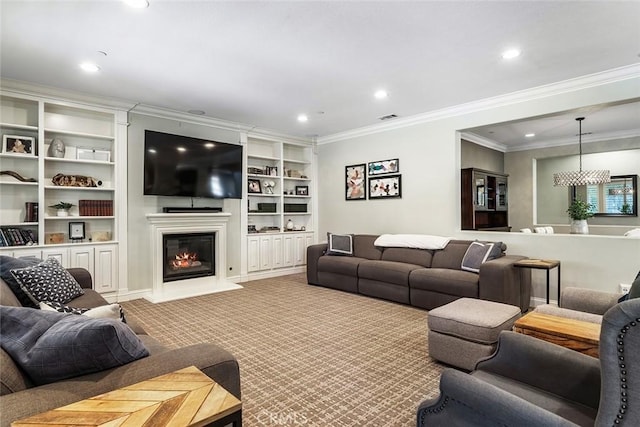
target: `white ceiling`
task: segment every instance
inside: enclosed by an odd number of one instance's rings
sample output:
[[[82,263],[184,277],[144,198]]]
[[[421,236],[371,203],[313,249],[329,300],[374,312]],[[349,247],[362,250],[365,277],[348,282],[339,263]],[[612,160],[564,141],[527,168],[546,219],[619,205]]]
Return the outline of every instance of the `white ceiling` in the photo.
[[[638,63],[640,51],[640,2],[600,1],[412,1],[183,1],[150,0],[150,8],[133,10],[117,0],[19,1],[0,0],[0,77],[182,111],[203,110],[209,116],[299,136],[324,136],[379,123],[378,117],[390,114],[404,117]],[[82,60],[95,61],[102,70],[90,76],[77,68]],[[501,51],[511,47],[521,48],[522,56],[509,62],[501,59]],[[389,99],[375,100],[372,93],[381,87],[389,91]],[[298,123],[295,117],[302,112],[310,115],[308,123]]]

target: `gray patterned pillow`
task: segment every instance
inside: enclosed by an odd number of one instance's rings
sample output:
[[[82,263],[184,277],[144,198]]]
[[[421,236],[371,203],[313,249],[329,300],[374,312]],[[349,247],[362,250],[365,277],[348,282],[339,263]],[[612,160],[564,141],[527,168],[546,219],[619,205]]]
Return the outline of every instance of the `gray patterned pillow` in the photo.
[[[85,294],[81,287],[75,279],[55,258],[50,258],[34,266],[11,270],[11,273],[27,296],[31,298],[37,306],[40,301],[48,301],[66,303],[79,296]]]
[[[344,235],[331,233],[327,232],[328,244],[328,249],[326,253],[328,255],[334,255],[353,256],[353,236],[350,234],[346,234]]]
[[[11,357],[28,375],[35,384],[39,385],[120,366],[149,355],[144,345],[134,332],[126,324],[114,319],[97,319],[29,308],[19,307],[0,306],[0,316],[3,320],[0,324],[1,346]]]
[[[501,253],[502,242],[490,243],[483,243],[475,241],[470,244],[470,245],[465,253],[460,269],[476,273],[479,273],[480,266],[487,261],[500,257]]]

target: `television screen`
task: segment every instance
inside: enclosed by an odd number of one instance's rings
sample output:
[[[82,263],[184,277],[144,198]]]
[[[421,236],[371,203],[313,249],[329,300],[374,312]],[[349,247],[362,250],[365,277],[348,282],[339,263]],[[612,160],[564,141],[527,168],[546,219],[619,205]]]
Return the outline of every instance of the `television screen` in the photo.
[[[144,181],[144,195],[175,196],[213,198],[242,198],[242,146],[238,145],[145,130]]]

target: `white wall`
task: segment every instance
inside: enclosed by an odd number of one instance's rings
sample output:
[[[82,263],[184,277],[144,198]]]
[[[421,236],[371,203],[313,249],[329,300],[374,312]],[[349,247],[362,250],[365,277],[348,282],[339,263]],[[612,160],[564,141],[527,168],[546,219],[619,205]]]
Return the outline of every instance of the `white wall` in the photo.
[[[319,200],[319,235],[323,236],[328,232],[377,233],[427,233],[461,238],[503,240],[509,245],[508,253],[526,255],[532,257],[562,260],[562,286],[574,285],[595,289],[616,290],[619,282],[630,283],[640,267],[640,239],[627,239],[618,237],[557,235],[541,236],[512,233],[460,232],[460,151],[458,130],[500,122],[551,113],[591,105],[622,100],[640,96],[640,77],[625,80],[605,83],[574,90],[565,90],[556,95],[542,96],[509,105],[488,107],[450,117],[439,118],[402,128],[354,136],[328,143],[319,142],[318,152]],[[344,201],[344,166],[349,165],[398,157],[402,179],[402,199]],[[543,298],[541,278],[534,274],[534,296]],[[521,196],[532,198],[532,177],[528,186]],[[510,193],[510,205],[519,201]]]
[[[140,114],[131,113],[129,117],[128,144],[128,233],[130,237],[128,241],[128,292],[151,288],[152,267],[150,241],[150,227],[145,215],[149,213],[161,213],[163,207],[190,207],[192,198],[173,197],[143,196],[144,133],[146,129],[198,138],[214,140],[231,143],[240,143],[240,133],[214,127]],[[236,199],[215,200],[199,198],[194,200],[194,207],[222,207],[224,212],[232,213],[227,228],[227,268],[232,268],[226,272],[228,278],[240,274],[241,253],[240,200]]]

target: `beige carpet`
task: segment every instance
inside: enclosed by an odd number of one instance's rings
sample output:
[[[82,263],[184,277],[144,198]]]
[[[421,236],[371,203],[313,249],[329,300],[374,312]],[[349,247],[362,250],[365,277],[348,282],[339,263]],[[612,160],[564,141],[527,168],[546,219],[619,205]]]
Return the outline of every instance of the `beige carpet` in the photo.
[[[427,357],[427,311],[385,301],[306,284],[305,276],[301,274],[243,283],[244,289],[157,304],[136,300],[123,303],[127,314],[139,320],[148,332],[165,344],[174,347],[203,342],[214,342],[231,351],[240,362],[244,426],[292,426],[297,425],[327,427],[356,426],[415,426],[415,409],[423,399],[437,395],[439,376],[444,366]]]

